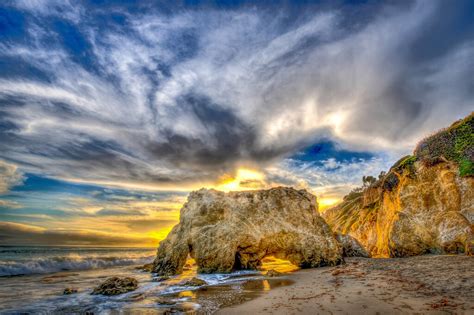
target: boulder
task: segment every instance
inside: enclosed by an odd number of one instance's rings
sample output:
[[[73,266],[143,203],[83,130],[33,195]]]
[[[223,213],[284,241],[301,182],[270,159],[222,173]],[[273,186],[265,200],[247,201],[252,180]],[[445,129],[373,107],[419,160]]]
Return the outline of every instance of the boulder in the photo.
[[[190,194],[180,213],[180,222],[174,227],[165,240],[160,243],[153,270],[159,275],[172,275],[182,273],[188,255],[195,259],[199,273],[219,273],[242,269],[259,269],[263,257],[270,256],[288,260],[292,263],[303,268],[331,265],[335,265],[341,262],[341,248],[325,221],[318,213],[316,197],[304,190],[297,190],[290,188],[279,187],[266,190],[232,192],[226,193],[214,190],[201,189]]]
[[[187,281],[182,284],[184,286],[200,286],[207,285],[207,282],[203,280],[196,277],[193,277],[193,278]]]
[[[277,271],[272,269],[273,270],[268,270],[265,275],[265,276],[270,277],[277,277],[283,275],[283,273]]]
[[[129,277],[120,278],[118,277],[111,277],[106,280],[101,284],[93,290],[92,294],[95,295],[97,294],[108,295],[108,296],[122,294],[127,292],[136,290],[138,287],[138,282],[136,279]]]
[[[370,258],[370,255],[357,239],[347,234],[335,233],[335,237],[341,245],[342,247],[343,253],[343,257],[363,257]]]

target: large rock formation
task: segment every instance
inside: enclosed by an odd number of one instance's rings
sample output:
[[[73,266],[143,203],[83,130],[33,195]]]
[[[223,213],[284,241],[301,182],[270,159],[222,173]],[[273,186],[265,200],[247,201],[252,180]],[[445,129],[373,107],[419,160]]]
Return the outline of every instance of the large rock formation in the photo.
[[[341,204],[325,212],[323,216],[335,231],[351,235],[355,238],[374,256],[396,257],[417,255],[427,253],[472,253],[473,247],[474,199],[474,128],[473,113],[464,119],[420,142],[413,155],[402,158],[385,174],[381,174],[380,178],[363,189],[356,190],[346,196]]]
[[[341,247],[334,237],[331,230],[322,217],[318,215],[316,197],[305,191],[288,188],[275,188],[267,190],[223,193],[219,191],[202,189],[190,194],[180,213],[180,222],[160,244],[154,264],[154,271],[161,275],[180,274],[188,256],[194,257],[200,273],[229,272],[236,269],[255,269],[259,267],[263,258],[270,255],[287,260],[300,267],[313,267],[338,264],[341,260]]]

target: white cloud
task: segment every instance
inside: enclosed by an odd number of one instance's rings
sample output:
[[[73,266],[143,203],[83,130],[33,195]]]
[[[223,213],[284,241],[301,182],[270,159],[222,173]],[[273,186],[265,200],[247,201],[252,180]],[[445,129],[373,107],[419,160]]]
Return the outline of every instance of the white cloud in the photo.
[[[268,181],[272,183],[292,186],[309,189],[314,192],[317,196],[322,197],[341,198],[351,190],[356,187],[360,186],[362,177],[368,175],[376,176],[382,171],[387,171],[393,163],[394,157],[386,155],[380,155],[369,159],[355,159],[351,161],[337,161],[333,158],[317,162],[308,162],[292,159],[286,159],[274,166],[266,169],[266,176]]]
[[[79,22],[80,18],[81,18],[82,10],[80,6],[74,5],[74,2],[67,0],[19,0],[9,1],[7,0],[10,4],[18,8],[29,11],[34,15],[47,16],[59,16],[63,18],[68,19],[72,21]]]
[[[23,207],[17,202],[8,200],[1,200],[0,198],[0,208],[8,208],[12,209],[19,208]]]
[[[2,107],[3,121],[15,126],[0,145],[3,157],[18,161],[28,170],[57,177],[96,182],[120,182],[152,184],[186,183],[214,179],[244,163],[256,164],[262,168],[273,167],[296,173],[309,169],[310,173],[296,176],[316,185],[339,185],[344,181],[353,182],[359,167],[370,167],[369,171],[386,169],[386,161],[367,161],[344,165],[328,159],[324,167],[311,167],[293,160],[280,161],[305,146],[324,138],[342,143],[346,149],[407,153],[422,136],[467,114],[474,107],[471,83],[474,55],[473,42],[466,39],[437,56],[417,61],[413,47],[429,32],[425,26],[443,13],[437,3],[420,1],[408,6],[382,6],[371,19],[362,22],[349,20],[341,10],[318,11],[288,26],[283,13],[270,14],[259,9],[178,11],[167,16],[152,10],[145,14],[125,13],[126,21],[121,27],[100,28],[86,23],[83,6],[67,2],[49,1],[20,1],[17,6],[34,14],[40,19],[70,11],[65,17],[74,23],[90,46],[90,65],[80,64],[60,43],[49,40],[55,32],[39,23],[30,20],[29,31],[33,39],[29,44],[9,43],[0,44],[0,57],[15,57],[45,73],[49,79],[43,81],[29,77],[0,79],[0,95],[2,102],[17,101],[22,105]]]
[[[8,192],[10,188],[22,184],[24,179],[23,173],[19,171],[17,166],[13,164],[8,163],[4,161],[0,160],[0,194]],[[8,201],[4,201],[0,200],[0,206],[7,206],[8,204],[12,205]]]

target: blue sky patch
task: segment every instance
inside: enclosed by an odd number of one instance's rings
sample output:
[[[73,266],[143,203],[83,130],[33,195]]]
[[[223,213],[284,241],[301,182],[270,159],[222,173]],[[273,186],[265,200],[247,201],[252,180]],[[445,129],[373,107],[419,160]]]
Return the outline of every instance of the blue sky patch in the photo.
[[[349,162],[362,159],[364,160],[368,160],[374,157],[375,154],[368,152],[359,152],[346,150],[339,147],[337,143],[330,141],[321,141],[310,146],[292,156],[291,158],[297,160],[309,162],[313,162],[317,165],[321,165],[323,161],[333,158],[338,162]]]

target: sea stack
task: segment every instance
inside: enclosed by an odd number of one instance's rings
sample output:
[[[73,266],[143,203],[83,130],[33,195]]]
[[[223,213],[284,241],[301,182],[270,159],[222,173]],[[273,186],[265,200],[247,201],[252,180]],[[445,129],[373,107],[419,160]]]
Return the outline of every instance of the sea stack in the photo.
[[[225,193],[220,191],[203,189],[191,193],[180,212],[180,221],[160,244],[154,264],[153,271],[161,275],[181,274],[188,255],[195,259],[200,273],[218,273],[241,269],[258,269],[263,258],[270,255],[287,260],[300,267],[313,267],[337,264],[341,262],[342,249],[325,220],[318,214],[316,197],[304,190],[280,187],[264,190]]]

